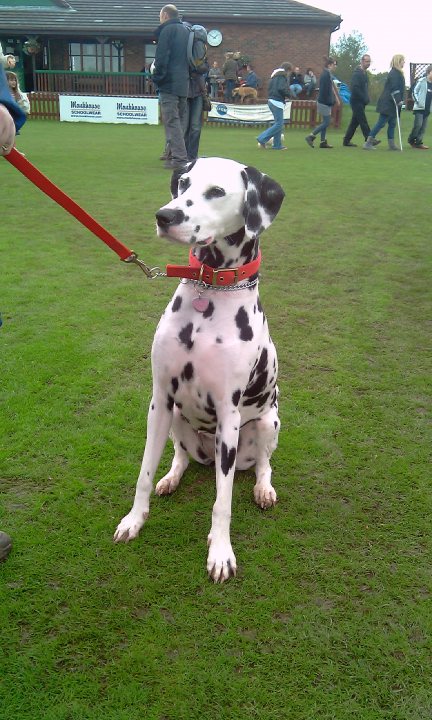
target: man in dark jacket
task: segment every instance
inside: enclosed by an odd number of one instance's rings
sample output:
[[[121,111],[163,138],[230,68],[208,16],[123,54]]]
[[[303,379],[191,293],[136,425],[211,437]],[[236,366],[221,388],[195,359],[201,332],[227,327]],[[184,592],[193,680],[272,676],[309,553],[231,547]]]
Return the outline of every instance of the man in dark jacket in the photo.
[[[366,54],[362,56],[360,64],[354,71],[351,80],[350,88],[351,92],[350,104],[352,109],[352,117],[343,139],[343,145],[346,147],[357,147],[351,141],[359,125],[366,141],[370,133],[370,127],[366,118],[365,109],[370,100],[369,97],[368,78],[367,71],[371,63],[370,55]],[[377,144],[381,141],[374,141]]]
[[[187,99],[189,87],[189,66],[187,54],[189,31],[185,25],[181,22],[177,8],[173,5],[165,5],[160,12],[160,25],[156,31],[157,45],[154,64],[153,79],[158,88],[161,113],[165,129],[166,141],[171,151],[171,159],[166,160],[165,167],[169,169],[182,169],[187,162],[187,155],[184,138],[185,126],[187,119]]]

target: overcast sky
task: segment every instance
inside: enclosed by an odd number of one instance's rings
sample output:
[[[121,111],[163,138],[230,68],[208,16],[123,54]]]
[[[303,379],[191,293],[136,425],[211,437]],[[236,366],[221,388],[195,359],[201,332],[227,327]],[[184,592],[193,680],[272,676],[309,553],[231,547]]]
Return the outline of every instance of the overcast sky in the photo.
[[[371,72],[388,72],[391,57],[396,54],[404,54],[406,59],[406,74],[409,78],[409,62],[432,63],[432,35],[431,30],[432,4],[423,0],[418,0],[412,4],[406,1],[399,3],[395,0],[313,0],[304,3],[342,16],[341,30],[332,34],[330,42],[335,43],[343,34],[350,35],[355,30],[361,33],[372,59]]]

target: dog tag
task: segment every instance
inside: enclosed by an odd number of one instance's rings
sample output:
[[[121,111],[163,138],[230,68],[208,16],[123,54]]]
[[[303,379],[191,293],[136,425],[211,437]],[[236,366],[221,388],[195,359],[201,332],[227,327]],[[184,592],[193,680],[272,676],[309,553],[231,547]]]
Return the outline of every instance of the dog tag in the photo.
[[[206,311],[209,305],[209,300],[205,298],[199,297],[197,297],[192,300],[192,304],[195,310],[202,313]]]

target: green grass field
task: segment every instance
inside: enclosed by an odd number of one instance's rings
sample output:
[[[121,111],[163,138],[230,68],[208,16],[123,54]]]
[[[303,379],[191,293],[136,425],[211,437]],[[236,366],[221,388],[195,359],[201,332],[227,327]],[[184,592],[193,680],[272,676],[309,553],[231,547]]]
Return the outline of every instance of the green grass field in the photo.
[[[304,130],[286,130],[287,152],[259,151],[253,129],[203,128],[201,154],[225,156],[259,167],[285,186],[286,198],[278,218],[262,239],[263,262],[260,292],[279,355],[282,433],[272,464],[279,503],[263,514],[252,500],[253,473],[238,474],[234,488],[232,538],[239,566],[238,578],[223,585],[209,583],[204,565],[214,492],[214,471],[193,463],[172,498],[153,498],[151,515],[139,538],[129,545],[114,545],[111,537],[119,519],[129,510],[143,452],[147,406],[151,392],[150,349],[156,324],[175,287],[176,280],[147,280],[137,268],[130,267],[1,159],[1,248],[0,528],[13,535],[14,551],[0,569],[0,720],[426,720],[432,717],[431,622],[431,345],[431,214],[429,200],[432,151],[387,152],[384,130],[376,153],[341,147],[342,130],[328,132],[333,151],[307,148]],[[27,157],[151,266],[187,262],[186,250],[155,238],[153,213],[169,199],[169,175],[158,158],[164,144],[161,127],[104,126],[34,121],[25,126],[17,144]],[[167,447],[158,474],[159,479],[170,464],[171,447]],[[406,140],[412,116],[403,116],[403,136]]]

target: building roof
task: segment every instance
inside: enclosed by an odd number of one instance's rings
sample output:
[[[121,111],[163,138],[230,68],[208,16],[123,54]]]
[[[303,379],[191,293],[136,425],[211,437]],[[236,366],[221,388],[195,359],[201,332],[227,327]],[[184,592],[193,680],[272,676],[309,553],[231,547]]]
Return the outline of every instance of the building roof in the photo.
[[[159,22],[159,12],[165,0],[0,0],[0,31],[3,36],[12,35],[71,36],[95,34],[129,36],[153,33]],[[340,16],[291,0],[234,0],[218,0],[206,3],[189,0],[178,0],[177,5],[184,19],[199,22],[207,26],[219,23],[258,23],[266,25],[276,23],[318,25],[326,27],[332,31],[338,28],[341,22]]]

